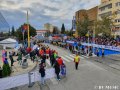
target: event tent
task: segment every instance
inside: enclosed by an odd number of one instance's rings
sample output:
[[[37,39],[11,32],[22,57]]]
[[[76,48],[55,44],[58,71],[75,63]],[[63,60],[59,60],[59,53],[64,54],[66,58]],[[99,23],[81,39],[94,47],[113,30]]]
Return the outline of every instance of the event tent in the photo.
[[[5,49],[6,47],[15,48],[16,44],[18,43],[15,39],[9,38],[7,39],[3,39],[5,40],[0,41],[0,45],[2,45]]]

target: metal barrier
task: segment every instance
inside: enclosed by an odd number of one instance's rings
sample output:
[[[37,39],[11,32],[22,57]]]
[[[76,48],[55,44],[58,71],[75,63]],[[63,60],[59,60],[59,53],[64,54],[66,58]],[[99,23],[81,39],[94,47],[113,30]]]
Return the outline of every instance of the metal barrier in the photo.
[[[31,81],[31,76],[33,73],[32,72],[28,72],[29,83],[28,87],[32,87],[34,84],[35,83]]]

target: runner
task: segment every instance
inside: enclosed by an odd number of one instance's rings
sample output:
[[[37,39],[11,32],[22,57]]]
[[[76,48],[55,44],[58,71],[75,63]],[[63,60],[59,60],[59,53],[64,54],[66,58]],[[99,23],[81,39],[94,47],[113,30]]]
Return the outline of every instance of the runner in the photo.
[[[78,53],[76,53],[76,55],[74,59],[75,65],[75,69],[78,70],[78,65],[80,60],[80,56],[79,58]]]

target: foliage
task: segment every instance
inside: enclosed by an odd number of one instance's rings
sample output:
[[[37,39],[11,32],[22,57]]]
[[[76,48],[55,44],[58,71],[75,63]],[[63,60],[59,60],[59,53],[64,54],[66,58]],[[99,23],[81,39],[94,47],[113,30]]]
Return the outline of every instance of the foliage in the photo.
[[[22,25],[18,28],[16,32],[16,36],[19,40],[23,40],[22,27],[27,24],[24,24]],[[30,36],[35,36],[36,34],[36,29],[30,25],[29,24],[29,28]],[[24,34],[24,39],[27,39],[28,36],[27,29]]]
[[[65,34],[65,27],[63,23],[61,29],[61,34]]]
[[[102,19],[97,21],[96,24],[96,34],[99,35],[97,34],[101,33],[106,36],[110,36],[111,34],[111,29],[114,25],[112,20],[113,19],[107,16],[103,16],[105,17],[102,17]]]
[[[90,31],[90,27],[92,24],[89,19],[88,16],[89,15],[84,14],[84,19],[80,21],[77,22],[77,28],[76,26],[79,37],[80,36],[85,36],[88,32],[89,29]]]
[[[3,66],[2,75],[3,77],[10,76],[11,72],[11,68],[10,68],[9,64],[5,64],[4,62]]]
[[[51,34],[50,31],[48,31],[45,33],[45,37],[47,37]]]
[[[14,36],[15,34],[15,30],[13,25],[12,28],[11,35]]]
[[[53,30],[53,34],[59,34],[59,31],[57,27],[54,27]]]
[[[68,30],[64,32],[66,33],[65,34],[68,36],[73,36],[73,31],[72,30]]]

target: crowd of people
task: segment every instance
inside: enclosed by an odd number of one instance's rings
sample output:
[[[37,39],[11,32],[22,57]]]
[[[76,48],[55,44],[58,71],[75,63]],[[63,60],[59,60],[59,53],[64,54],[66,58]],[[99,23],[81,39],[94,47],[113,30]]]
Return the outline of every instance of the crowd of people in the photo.
[[[59,56],[57,51],[52,49],[47,45],[47,46],[40,44],[35,44],[37,45],[35,49],[34,47],[34,50],[32,50],[25,48],[27,49],[21,48],[19,49],[18,58],[19,62],[20,60],[20,65],[21,63],[22,55],[29,55],[31,60],[33,63],[36,62],[36,64],[39,64],[39,72],[41,76],[41,80],[42,84],[45,84],[45,79],[44,79],[46,74],[45,71],[46,67],[45,69],[46,65],[46,60],[50,60],[49,61],[51,65],[51,68],[52,66],[55,70],[55,73],[58,81],[59,79],[60,81],[60,74],[63,76],[67,75],[66,74],[66,66],[63,61],[63,59]],[[39,60],[41,61],[38,61]]]
[[[72,40],[77,42],[81,42],[88,43],[89,42],[90,43],[94,43],[100,45],[104,45],[111,46],[120,47],[120,37],[113,38],[111,37],[106,37],[100,36],[93,38],[94,37],[89,37],[89,40],[87,36],[83,36],[85,37],[81,37],[69,39],[67,40]]]

